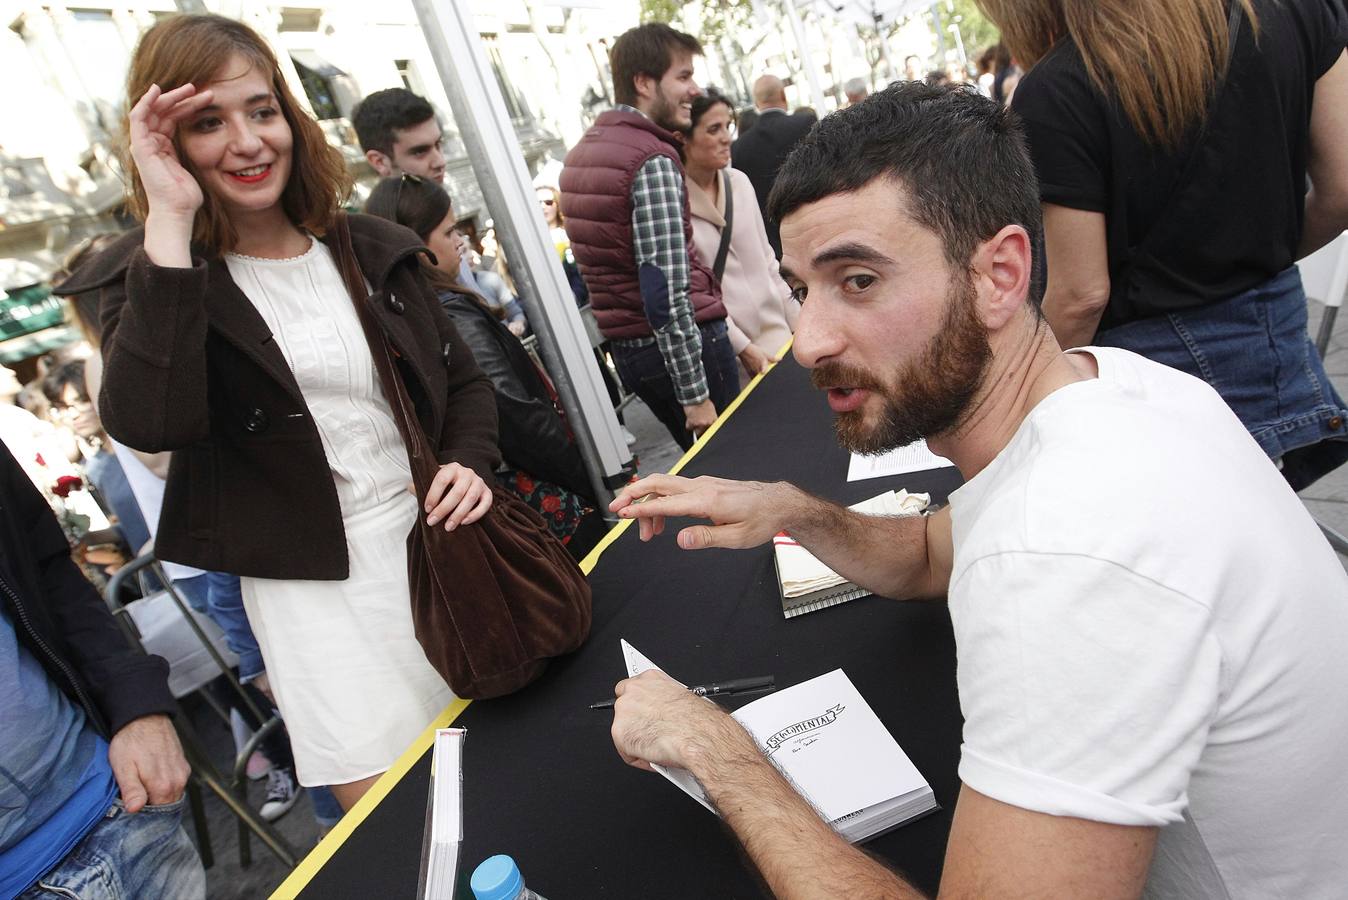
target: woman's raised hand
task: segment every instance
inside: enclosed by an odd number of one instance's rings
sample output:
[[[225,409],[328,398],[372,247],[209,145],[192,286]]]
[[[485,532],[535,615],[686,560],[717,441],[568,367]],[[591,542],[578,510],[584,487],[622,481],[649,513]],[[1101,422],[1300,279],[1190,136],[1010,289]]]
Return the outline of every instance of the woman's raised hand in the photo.
[[[209,90],[198,92],[194,85],[187,84],[164,93],[158,85],[152,85],[129,112],[130,150],[146,194],[150,214],[170,217],[190,222],[203,201],[202,188],[180,162],[173,140],[179,121],[210,103],[213,96]]]

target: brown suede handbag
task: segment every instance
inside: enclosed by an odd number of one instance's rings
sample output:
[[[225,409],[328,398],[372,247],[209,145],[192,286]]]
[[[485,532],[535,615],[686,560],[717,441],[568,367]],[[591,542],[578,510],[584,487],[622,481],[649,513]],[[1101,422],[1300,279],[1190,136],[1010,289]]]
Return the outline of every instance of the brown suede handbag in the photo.
[[[478,522],[447,533],[441,525],[428,526],[421,508],[407,540],[410,596],[415,634],[428,660],[460,698],[494,698],[517,691],[541,675],[550,658],[576,650],[588,636],[591,623],[591,592],[587,581],[562,544],[549,533],[542,518],[516,497],[492,484],[493,505]],[[417,497],[424,497],[440,466],[415,413],[405,385],[397,373],[392,349],[366,306],[367,293],[351,242],[346,213],[339,213],[334,231],[338,265],[367,336],[377,373],[407,448]]]

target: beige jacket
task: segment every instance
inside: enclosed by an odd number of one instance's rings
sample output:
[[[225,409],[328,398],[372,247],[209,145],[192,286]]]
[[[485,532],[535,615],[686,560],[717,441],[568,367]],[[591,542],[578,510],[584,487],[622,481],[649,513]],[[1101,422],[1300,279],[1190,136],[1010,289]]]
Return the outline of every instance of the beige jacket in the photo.
[[[733,349],[738,354],[751,342],[770,355],[777,355],[794,332],[800,305],[790,297],[790,291],[780,277],[777,260],[767,238],[755,192],[747,176],[737,169],[728,167],[722,171],[729,174],[733,196],[733,232],[721,282],[723,302],[728,313],[727,320]],[[689,196],[694,244],[701,259],[710,267],[715,261],[724,223],[724,191],[718,189],[716,201],[690,179],[685,179]]]

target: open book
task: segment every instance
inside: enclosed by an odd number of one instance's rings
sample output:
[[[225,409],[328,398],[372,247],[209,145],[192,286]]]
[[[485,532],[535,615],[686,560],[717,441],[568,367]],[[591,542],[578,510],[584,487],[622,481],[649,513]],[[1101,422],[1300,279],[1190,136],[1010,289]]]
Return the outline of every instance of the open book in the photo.
[[[938,808],[931,788],[841,669],[836,670],[758,699],[736,711],[732,716],[755,738],[760,750],[831,826],[850,843],[861,842]],[[656,766],[656,770],[710,810],[715,812],[698,782],[685,770]],[[623,639],[622,646],[630,677],[658,667]]]
[[[783,531],[773,538],[774,562],[778,577],[784,617],[789,618],[869,595],[871,592],[848,581],[828,567]],[[849,509],[864,514],[878,516],[906,516],[920,514],[930,503],[930,494],[911,494],[902,489],[890,491],[853,505]]]
[[[439,728],[434,737],[431,774],[419,885],[416,896],[425,900],[436,900],[455,896],[458,857],[462,836],[462,746],[466,731],[461,728]]]

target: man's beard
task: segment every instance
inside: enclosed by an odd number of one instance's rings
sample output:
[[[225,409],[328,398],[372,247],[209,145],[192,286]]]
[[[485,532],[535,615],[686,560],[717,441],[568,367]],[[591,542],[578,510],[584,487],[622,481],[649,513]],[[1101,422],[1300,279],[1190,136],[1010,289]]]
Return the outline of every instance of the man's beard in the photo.
[[[678,111],[678,104],[671,101],[660,91],[656,103],[650,111],[650,119],[656,124],[670,132],[680,132],[684,126],[676,118]]]
[[[976,292],[969,276],[957,277],[948,292],[948,306],[940,329],[919,357],[901,368],[888,386],[869,371],[839,363],[825,363],[812,371],[811,378],[815,388],[848,387],[865,389],[884,400],[878,423],[868,424],[866,406],[836,415],[835,428],[839,445],[853,453],[878,454],[955,428],[981,384],[992,355],[987,333],[976,312]]]

